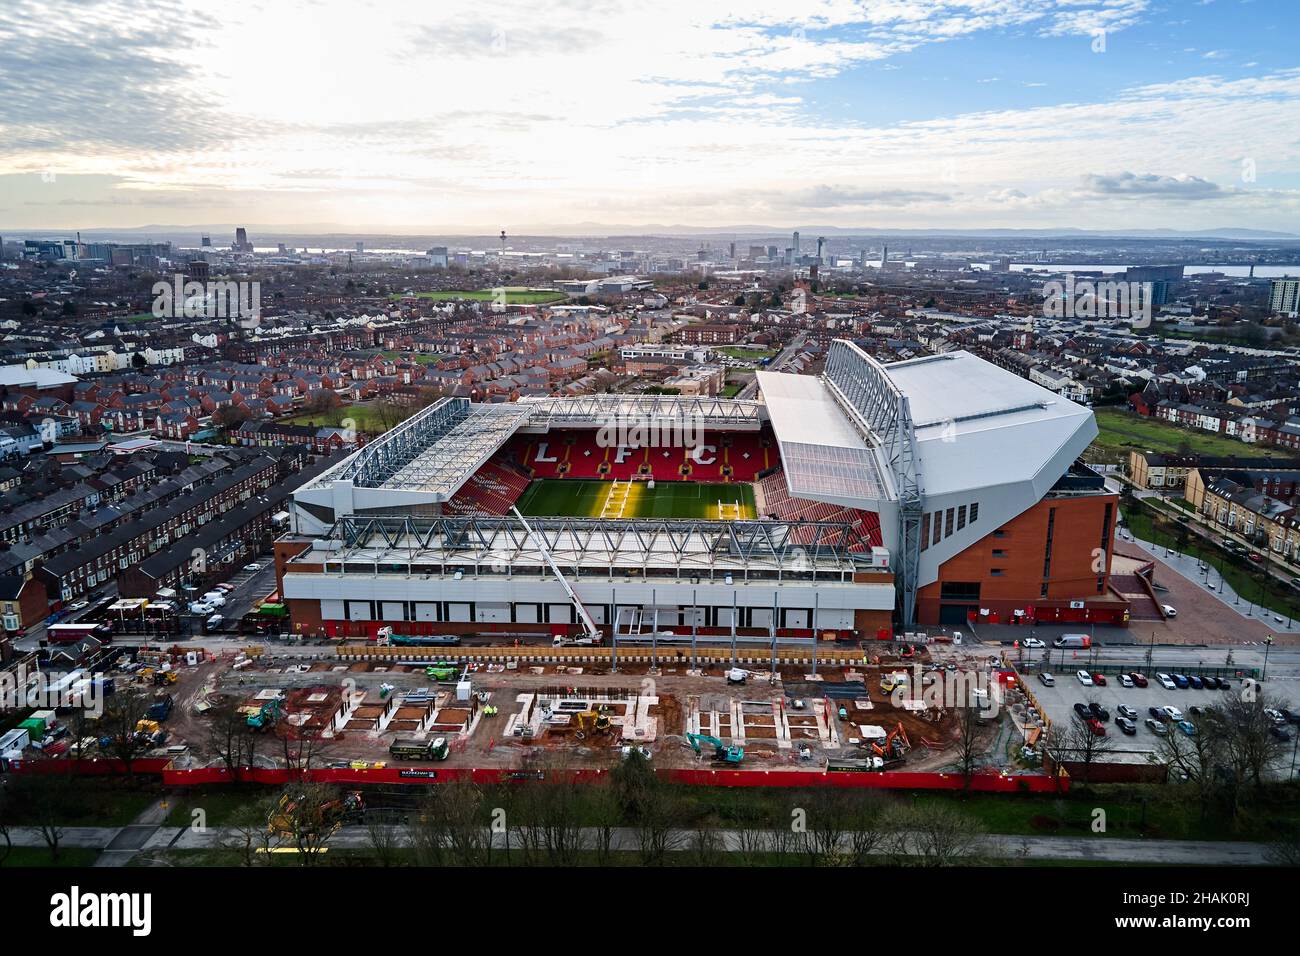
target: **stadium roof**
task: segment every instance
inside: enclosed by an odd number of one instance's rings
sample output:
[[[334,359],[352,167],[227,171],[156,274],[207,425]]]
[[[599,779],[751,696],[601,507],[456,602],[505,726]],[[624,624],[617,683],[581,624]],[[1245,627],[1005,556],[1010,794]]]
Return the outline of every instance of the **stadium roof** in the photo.
[[[926,497],[1041,478],[1040,496],[1064,472],[1052,463],[1064,460],[1067,467],[1095,437],[1098,430],[1091,410],[963,350],[884,366],[891,379],[909,400]]]
[[[785,466],[785,476],[792,494],[816,500],[837,499],[878,499],[885,496],[887,487],[876,457],[858,430],[854,428],[822,380],[816,377],[759,371],[758,377]]]
[[[757,430],[762,424],[762,404],[756,401],[719,398],[667,395],[611,394],[600,393],[573,397],[525,398],[518,403],[532,411],[530,426],[543,428],[556,427],[598,427],[625,421],[657,426],[690,424],[694,423],[737,430]]]
[[[1035,482],[1040,497],[1098,433],[1091,410],[962,350],[882,366],[890,387],[908,400],[924,496],[931,497],[1026,481]],[[893,496],[883,438],[870,432],[876,423],[850,413],[825,378],[759,371],[759,383],[779,445],[790,490],[796,496],[869,507]],[[878,399],[870,394],[860,401],[869,404]]]

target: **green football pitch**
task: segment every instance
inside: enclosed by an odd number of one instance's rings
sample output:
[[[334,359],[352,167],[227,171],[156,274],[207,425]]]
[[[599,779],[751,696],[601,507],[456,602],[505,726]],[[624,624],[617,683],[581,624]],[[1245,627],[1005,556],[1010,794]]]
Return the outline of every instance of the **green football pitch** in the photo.
[[[643,481],[620,481],[576,479],[543,479],[532,482],[519,501],[518,508],[525,516],[644,518],[750,519],[756,515],[752,485],[741,483],[725,483],[657,482],[652,489]]]

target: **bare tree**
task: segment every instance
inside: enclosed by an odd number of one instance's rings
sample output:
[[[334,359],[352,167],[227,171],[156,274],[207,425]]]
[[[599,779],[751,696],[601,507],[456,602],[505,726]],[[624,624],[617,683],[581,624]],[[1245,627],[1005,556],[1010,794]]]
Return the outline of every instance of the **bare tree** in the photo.
[[[281,840],[269,822],[274,803],[272,799],[263,798],[240,806],[221,830],[217,843],[219,848],[236,856],[243,867],[268,866],[271,860],[270,850],[280,845]]]
[[[976,862],[976,853],[981,837],[981,829],[977,821],[943,802],[937,801],[896,807],[890,811],[883,845],[894,864],[933,867],[951,866]]]
[[[645,866],[661,866],[666,862],[668,854],[681,848],[684,840],[681,830],[685,809],[681,799],[674,793],[664,788],[641,811],[637,820],[636,830],[640,861]]]
[[[128,778],[133,776],[133,762],[148,749],[149,743],[144,733],[139,730],[141,721],[145,720],[154,699],[152,695],[138,688],[122,688],[106,699],[102,715],[97,723],[101,736],[110,739],[109,752],[121,762]]]
[[[584,795],[587,803],[589,828],[592,835],[589,848],[594,854],[596,866],[607,866],[612,862],[614,838],[621,819],[621,809],[618,795],[614,787],[609,785],[598,785],[587,788]]]
[[[962,702],[957,708],[956,739],[955,743],[958,762],[963,778],[963,795],[968,793],[982,750],[979,741],[979,733],[981,726],[978,709],[973,702]]]
[[[49,850],[52,863],[60,859],[61,842],[65,834],[66,820],[82,805],[76,781],[69,773],[47,773],[35,772],[22,775],[10,783],[14,802],[26,808],[35,822],[35,826]]]
[[[337,786],[307,781],[288,784],[282,789],[270,814],[269,827],[271,832],[297,851],[300,865],[309,866],[318,863],[329,839],[348,818],[354,799],[351,795],[342,793]]]

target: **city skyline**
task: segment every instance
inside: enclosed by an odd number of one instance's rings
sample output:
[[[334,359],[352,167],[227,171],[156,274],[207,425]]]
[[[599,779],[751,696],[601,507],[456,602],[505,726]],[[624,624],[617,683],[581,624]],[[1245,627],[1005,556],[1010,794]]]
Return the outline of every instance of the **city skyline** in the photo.
[[[939,3],[751,3],[735,14],[681,5],[502,4],[453,14],[402,4],[252,5],[211,22],[194,3],[126,0],[84,4],[50,19],[37,3],[19,0],[0,15],[0,229],[126,229],[161,223],[350,224],[357,232],[491,233],[506,222],[516,235],[569,224],[798,227],[816,223],[846,229],[1292,230],[1300,203],[1300,143],[1286,119],[1300,103],[1300,72],[1286,57],[1285,2],[1162,4],[1141,0],[973,0]]]

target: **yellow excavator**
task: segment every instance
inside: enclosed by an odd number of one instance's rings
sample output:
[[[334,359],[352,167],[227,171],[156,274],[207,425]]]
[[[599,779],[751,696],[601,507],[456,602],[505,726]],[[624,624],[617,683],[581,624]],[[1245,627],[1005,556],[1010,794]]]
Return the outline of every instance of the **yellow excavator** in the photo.
[[[581,740],[598,733],[605,733],[610,730],[611,722],[606,710],[603,706],[596,709],[573,713],[573,722],[577,729],[574,735],[576,739]]]

